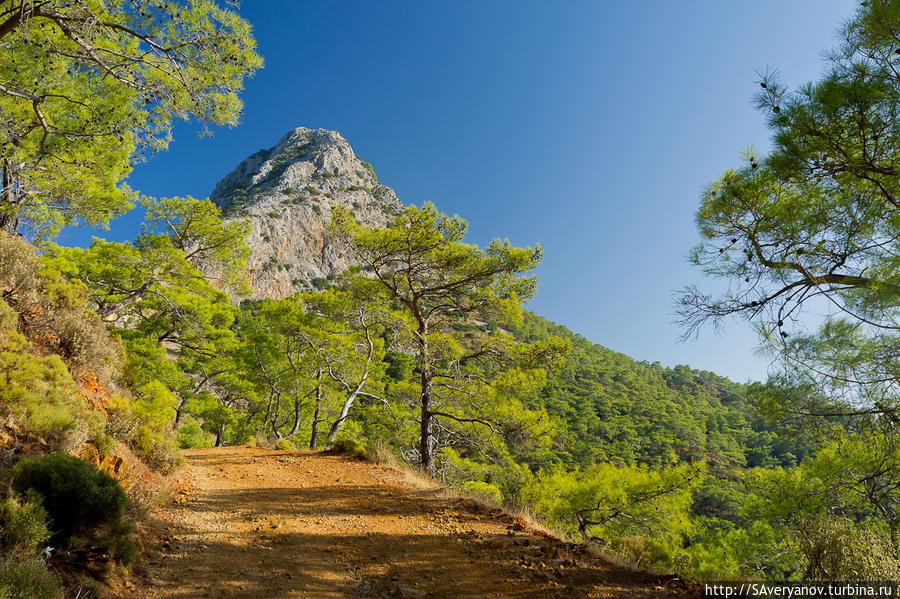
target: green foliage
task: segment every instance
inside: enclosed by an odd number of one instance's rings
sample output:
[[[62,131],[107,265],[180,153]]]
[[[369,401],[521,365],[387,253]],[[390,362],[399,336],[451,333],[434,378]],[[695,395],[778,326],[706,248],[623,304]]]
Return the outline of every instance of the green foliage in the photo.
[[[52,533],[51,542],[59,546],[77,547],[82,546],[103,546],[112,558],[123,563],[130,563],[135,558],[135,549],[130,539],[131,528],[124,520],[125,510],[128,504],[127,496],[116,480],[87,461],[62,453],[35,458],[24,458],[13,467],[10,474],[12,488],[21,493],[33,492],[38,494],[50,520]]]
[[[108,407],[110,432],[120,440],[130,445],[135,454],[151,468],[166,474],[173,472],[183,465],[184,459],[178,450],[179,443],[176,432],[170,426],[176,402],[175,396],[159,381],[153,381],[141,387],[134,399],[121,395],[114,396],[110,401]]]
[[[16,330],[18,319],[18,314],[4,301],[0,298],[0,331],[7,332]]]
[[[378,183],[378,177],[373,167],[370,163],[365,161],[360,161],[368,173],[375,183]]]
[[[748,150],[741,166],[726,171],[705,189],[696,218],[702,241],[692,252],[692,261],[713,277],[724,281],[729,292],[716,298],[691,287],[680,296],[680,312],[689,335],[705,324],[738,314],[750,321],[758,332],[761,346],[775,357],[779,372],[749,390],[756,404],[774,422],[806,432],[818,445],[806,460],[799,454],[797,468],[753,472],[748,479],[754,488],[744,517],[771,525],[777,539],[795,550],[782,571],[799,576],[832,578],[855,577],[889,578],[895,575],[900,546],[899,455],[896,440],[900,401],[896,384],[900,352],[900,265],[896,250],[900,181],[894,174],[900,139],[897,126],[900,86],[896,73],[896,32],[900,24],[900,5],[890,0],[864,1],[842,28],[840,46],[827,54],[827,68],[819,81],[790,91],[772,71],[762,77],[756,101],[772,134],[772,150],[765,156]]]
[[[108,378],[118,365],[120,349],[111,340],[99,318],[87,309],[87,290],[80,282],[68,282],[61,274],[59,262],[45,256],[38,257],[33,246],[16,237],[0,231],[0,288],[4,289],[2,300],[16,313],[15,321],[7,308],[2,308],[5,314],[3,321],[10,325],[15,324],[21,332],[27,335],[45,351],[56,354],[77,370],[90,373],[102,379]]]
[[[744,522],[740,527],[716,520],[699,520],[698,525],[705,527],[686,549],[687,556],[681,558],[682,569],[695,579],[708,580],[740,579],[746,577],[765,579],[787,579],[794,573],[796,564],[791,558],[789,545],[769,523],[760,521]]]
[[[126,351],[126,357],[122,373],[122,378],[131,388],[136,389],[155,382],[160,382],[170,389],[181,389],[189,386],[189,379],[187,375],[179,366],[178,362],[171,360],[167,354],[166,349],[156,340],[139,330],[118,329],[114,332],[119,336]]]
[[[0,190],[0,229],[10,231],[17,227],[19,219],[26,220],[33,230],[53,234],[64,225],[81,222],[104,224],[133,205],[134,195],[121,181],[129,174],[132,162],[169,144],[173,120],[195,118],[204,125],[235,123],[242,107],[238,97],[244,78],[261,65],[248,23],[213,0],[187,2],[110,3],[94,0],[75,3],[53,0],[16,12],[11,4],[0,40],[0,113],[5,124],[0,141],[3,186]]]
[[[560,423],[555,434],[556,449],[550,458],[572,467],[612,459],[632,463],[652,463],[658,466],[675,457],[683,461],[707,460],[720,470],[736,466],[761,466],[792,465],[811,451],[810,441],[803,436],[783,434],[765,420],[748,399],[746,387],[709,372],[692,370],[685,366],[666,368],[656,363],[639,362],[589,341],[532,313],[526,313],[522,321],[508,326],[516,338],[531,342],[546,342],[555,338],[566,339],[570,348],[563,364],[550,372],[543,388],[525,403],[530,407],[542,407]]]
[[[490,504],[499,506],[503,501],[503,496],[501,491],[496,485],[482,481],[466,481],[462,487],[466,493]]]
[[[680,465],[654,470],[640,466],[616,466],[605,462],[574,472],[556,471],[540,475],[526,494],[537,509],[565,527],[567,532],[635,556],[635,550],[647,556],[640,564],[644,566],[672,567],[687,537],[695,531],[691,516],[692,490],[699,482],[702,470],[699,466]]]
[[[223,220],[220,208],[208,200],[198,200],[191,197],[163,198],[159,199],[146,197],[140,201],[146,210],[144,239],[138,241],[138,246],[150,247],[155,246],[157,240],[167,239],[173,247],[181,252],[169,259],[183,261],[199,270],[209,278],[238,295],[244,294],[248,290],[246,280],[247,260],[251,253],[245,241],[250,229],[248,221],[240,219]],[[179,265],[185,271],[190,269]],[[156,233],[150,238],[149,233]]]
[[[134,451],[148,466],[165,474],[171,473],[183,465],[184,459],[179,452],[176,435],[170,425],[175,397],[162,383],[152,382],[141,388],[139,396],[132,404],[135,416],[140,424],[136,430],[133,442]]]
[[[249,251],[244,242],[248,227],[245,221],[224,222],[218,209],[211,202],[180,198],[168,199],[158,200],[146,199],[147,231],[131,243],[112,243],[95,238],[87,249],[62,248],[48,244],[47,249],[69,278],[82,281],[89,289],[90,299],[96,312],[110,323],[135,318],[158,327],[192,324],[197,328],[227,320],[227,295],[213,288],[212,280],[239,294],[246,290],[246,261]]]
[[[0,599],[62,599],[63,593],[59,581],[49,572],[44,564],[38,558],[13,555],[8,555],[0,559]]]
[[[249,225],[241,220],[224,221],[218,208],[210,202],[184,198],[143,199],[148,215],[144,233],[131,243],[110,243],[96,238],[86,250],[49,246],[49,251],[68,277],[87,284],[93,305],[110,325],[124,327],[117,331],[127,355],[123,376],[136,398],[133,403],[127,400],[113,408],[114,429],[132,445],[138,455],[153,467],[167,473],[180,465],[175,432],[170,427],[189,411],[204,420],[204,425],[221,443],[225,425],[231,421],[231,401],[246,402],[245,388],[236,365],[238,342],[233,327],[237,313],[223,287],[238,295],[247,291],[246,260],[250,253],[244,241]],[[209,405],[210,397],[221,406]]]
[[[0,502],[0,554],[5,555],[0,560],[0,599],[59,599],[62,595],[59,583],[53,575],[49,573],[39,555],[51,536],[48,526],[47,513],[42,506],[40,497],[33,493],[23,496],[10,493]]]
[[[86,411],[86,405],[62,360],[57,355],[39,356],[25,337],[12,331],[0,332],[0,413],[18,422],[27,431],[37,434],[59,447],[69,445],[79,421],[83,419]]]
[[[842,420],[842,424],[891,427],[898,412],[895,376],[900,345],[897,318],[900,307],[900,273],[893,242],[900,226],[897,216],[898,180],[890,175],[900,143],[900,133],[895,126],[900,87],[894,72],[894,53],[888,41],[900,23],[900,9],[895,2],[876,0],[865,3],[843,29],[845,44],[830,54],[828,68],[820,81],[791,92],[772,75],[763,78],[757,104],[766,115],[775,146],[767,157],[748,153],[743,167],[727,171],[704,192],[696,220],[703,240],[693,253],[693,260],[711,276],[728,281],[729,296],[714,298],[692,288],[681,296],[682,315],[690,333],[705,322],[741,314],[755,324],[762,345],[777,357],[782,370],[763,392],[773,416],[799,415],[804,422]],[[812,303],[830,306],[823,318],[799,318]]]
[[[360,442],[348,437],[344,437],[336,440],[332,445],[331,450],[335,452],[344,454],[362,460],[368,460],[369,456],[365,446]]]
[[[10,553],[14,552],[24,556],[36,556],[51,536],[47,524],[47,513],[43,508],[39,497],[33,494],[28,496],[24,499],[11,494],[0,503],[0,544],[6,552]]]
[[[528,432],[527,420],[539,418],[520,409],[495,410],[496,402],[488,401],[497,390],[491,390],[490,380],[519,367],[529,350],[516,347],[508,335],[486,333],[474,322],[480,319],[516,320],[521,317],[520,303],[533,295],[537,284],[533,277],[521,276],[535,267],[541,256],[540,247],[522,249],[513,247],[507,242],[496,240],[483,250],[462,242],[468,225],[461,219],[440,214],[432,204],[408,208],[385,229],[368,229],[357,224],[346,210],[334,209],[332,229],[346,243],[358,264],[374,276],[350,275],[349,279],[356,288],[366,290],[366,295],[386,302],[397,302],[405,312],[405,333],[411,340],[421,376],[418,402],[420,426],[418,460],[424,471],[435,472],[435,425],[451,427],[454,436],[469,437],[471,446],[481,446],[477,425],[513,436]],[[545,353],[551,363],[554,350]],[[508,417],[522,415],[525,421]]]
[[[205,448],[212,447],[214,442],[214,437],[203,430],[202,425],[197,418],[190,415],[187,416],[178,429],[177,438],[179,448],[185,449],[192,448]]]

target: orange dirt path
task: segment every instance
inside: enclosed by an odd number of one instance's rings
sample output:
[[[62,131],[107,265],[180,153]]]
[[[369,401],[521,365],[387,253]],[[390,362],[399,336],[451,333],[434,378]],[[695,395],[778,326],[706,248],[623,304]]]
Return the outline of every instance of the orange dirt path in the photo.
[[[190,484],[184,501],[165,508],[158,538],[148,547],[143,563],[135,569],[133,591],[122,589],[119,596],[155,599],[233,598],[240,599],[435,598],[539,598],[676,597],[695,596],[692,586],[625,569],[593,557],[577,547],[532,530],[520,530],[513,517],[453,497],[436,486],[417,483],[410,476],[393,469],[336,455],[238,447],[187,451],[188,466],[184,475]]]

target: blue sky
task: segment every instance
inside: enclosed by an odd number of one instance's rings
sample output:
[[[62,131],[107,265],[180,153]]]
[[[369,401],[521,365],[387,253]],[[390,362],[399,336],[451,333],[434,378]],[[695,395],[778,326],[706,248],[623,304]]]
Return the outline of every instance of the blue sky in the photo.
[[[724,2],[695,0],[678,2],[532,1],[377,2],[269,0],[244,0],[240,11],[252,24],[267,66],[246,84],[244,119],[237,128],[217,130],[214,138],[199,139],[192,125],[178,126],[170,150],[137,167],[128,182],[146,194],[207,196],[217,181],[249,154],[272,145],[287,131],[299,125],[339,130],[405,203],[433,202],[445,212],[458,214],[470,222],[470,241],[483,244],[498,236],[519,245],[543,244],[545,258],[539,270],[541,288],[529,307],[598,343],[640,359],[712,370],[740,381],[765,378],[768,361],[754,354],[755,338],[745,322],[730,322],[721,336],[708,329],[697,341],[678,344],[672,304],[672,292],[692,282],[714,288],[684,257],[698,239],[692,220],[701,190],[750,146],[766,149],[769,136],[749,101],[757,88],[755,71],[775,67],[792,86],[816,79],[822,70],[822,51],[834,45],[834,33],[856,5],[846,0]],[[117,220],[102,236],[123,241],[136,233],[138,215]],[[59,243],[84,244],[89,231],[64,232]]]

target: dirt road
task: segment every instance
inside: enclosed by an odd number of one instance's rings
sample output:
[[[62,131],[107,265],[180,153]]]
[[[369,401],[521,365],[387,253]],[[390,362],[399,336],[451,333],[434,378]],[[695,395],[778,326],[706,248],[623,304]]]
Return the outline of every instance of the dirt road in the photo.
[[[513,517],[450,496],[438,488],[411,481],[407,475],[389,468],[341,456],[240,447],[186,452],[188,489],[179,503],[165,509],[156,540],[148,547],[145,562],[134,570],[134,591],[123,591],[123,596],[153,599],[234,598],[238,599],[425,598],[578,598],[691,596],[691,589],[678,581],[666,583],[651,576],[619,568],[553,538],[523,527]]]

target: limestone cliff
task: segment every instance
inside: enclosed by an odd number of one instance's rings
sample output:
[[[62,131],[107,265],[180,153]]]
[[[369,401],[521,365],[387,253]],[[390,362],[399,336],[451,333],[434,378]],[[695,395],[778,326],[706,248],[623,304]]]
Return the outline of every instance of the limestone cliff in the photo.
[[[250,276],[255,298],[280,298],[311,284],[314,279],[332,277],[350,265],[346,252],[337,247],[328,232],[333,207],[340,206],[350,209],[360,223],[369,226],[384,226],[404,207],[392,189],[379,183],[372,166],[356,156],[346,139],[339,132],[301,127],[289,132],[274,147],[254,153],[217,184],[210,197],[229,218],[249,218],[252,228],[248,241],[251,248]]]

